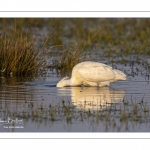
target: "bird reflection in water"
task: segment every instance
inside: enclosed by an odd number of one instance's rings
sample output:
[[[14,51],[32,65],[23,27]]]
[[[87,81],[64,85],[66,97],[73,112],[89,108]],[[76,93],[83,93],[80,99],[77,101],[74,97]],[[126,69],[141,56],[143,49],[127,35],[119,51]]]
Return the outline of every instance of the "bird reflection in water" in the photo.
[[[119,90],[113,89],[109,87],[65,87],[57,89],[57,92],[58,96],[71,96],[72,103],[75,107],[86,111],[87,110],[101,110],[107,107],[111,106],[112,103],[117,103],[122,101],[125,95],[125,90]]]

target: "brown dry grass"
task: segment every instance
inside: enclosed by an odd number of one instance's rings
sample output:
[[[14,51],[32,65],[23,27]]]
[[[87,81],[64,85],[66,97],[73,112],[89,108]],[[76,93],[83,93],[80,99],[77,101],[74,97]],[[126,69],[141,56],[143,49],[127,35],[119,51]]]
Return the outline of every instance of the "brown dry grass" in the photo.
[[[36,73],[37,70],[42,63],[43,62],[39,57],[42,51],[35,49],[34,45],[34,41],[32,39],[31,41],[29,40],[27,35],[23,35],[21,31],[17,31],[15,27],[12,29],[8,29],[8,30],[4,32],[3,36],[0,39],[0,70],[2,75],[8,76],[13,74],[14,75],[19,76]]]

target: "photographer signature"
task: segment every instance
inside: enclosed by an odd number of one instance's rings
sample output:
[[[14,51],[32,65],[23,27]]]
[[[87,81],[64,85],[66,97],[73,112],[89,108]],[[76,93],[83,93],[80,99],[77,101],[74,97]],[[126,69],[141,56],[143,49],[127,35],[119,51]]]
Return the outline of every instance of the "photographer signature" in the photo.
[[[7,120],[1,120],[1,117],[0,120],[0,125],[10,123],[22,123],[23,121],[23,119],[19,119],[21,120],[17,119],[19,118],[13,119],[9,117],[8,116]]]

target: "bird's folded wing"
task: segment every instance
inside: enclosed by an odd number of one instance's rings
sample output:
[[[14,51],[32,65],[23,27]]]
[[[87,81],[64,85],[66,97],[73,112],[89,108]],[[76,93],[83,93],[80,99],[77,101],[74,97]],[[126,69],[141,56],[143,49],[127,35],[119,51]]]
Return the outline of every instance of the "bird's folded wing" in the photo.
[[[104,65],[100,66],[89,66],[91,67],[83,66],[79,67],[77,71],[77,74],[83,79],[90,82],[100,82],[112,80],[115,78],[115,74],[112,69],[111,67],[107,67],[107,64],[106,66]]]

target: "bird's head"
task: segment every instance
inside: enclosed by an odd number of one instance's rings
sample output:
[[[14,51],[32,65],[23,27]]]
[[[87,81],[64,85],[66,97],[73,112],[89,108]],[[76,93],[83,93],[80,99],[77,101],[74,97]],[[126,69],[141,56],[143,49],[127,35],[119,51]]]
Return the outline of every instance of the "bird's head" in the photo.
[[[68,82],[70,78],[66,76],[67,77],[65,77],[57,83],[56,87],[62,87],[69,86],[68,83]]]

